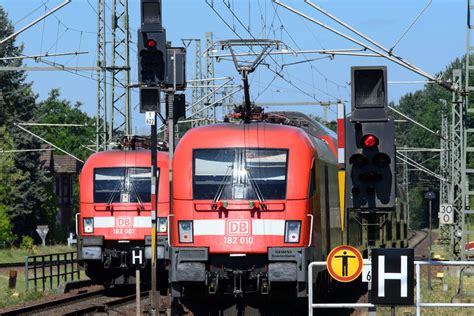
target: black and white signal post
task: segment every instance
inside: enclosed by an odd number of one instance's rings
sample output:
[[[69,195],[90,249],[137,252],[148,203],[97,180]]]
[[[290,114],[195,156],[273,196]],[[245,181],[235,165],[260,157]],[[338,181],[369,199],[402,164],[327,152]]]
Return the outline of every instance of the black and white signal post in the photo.
[[[371,296],[373,304],[388,305],[413,305],[414,301],[414,248],[398,249],[393,249],[379,248],[377,249],[372,249],[372,287]]]
[[[151,217],[152,228],[151,235],[152,244],[151,249],[151,276],[150,315],[156,315],[160,303],[159,294],[157,290],[158,273],[157,256],[158,187],[157,170],[157,115],[160,111],[160,93],[162,89],[166,92],[167,100],[166,104],[168,124],[169,170],[170,190],[170,202],[172,198],[172,160],[174,148],[174,130],[175,122],[179,117],[183,117],[185,112],[185,102],[184,95],[175,95],[176,91],[185,90],[186,86],[185,66],[186,52],[184,47],[170,47],[166,40],[166,31],[162,25],[162,5],[161,0],[140,0],[141,27],[138,31],[138,71],[140,86],[140,112],[146,113],[146,124],[151,126],[151,202],[152,206]]]
[[[140,289],[140,269],[144,267],[145,267],[145,252],[144,248],[140,247],[136,247],[131,249],[131,265],[136,268],[135,269],[136,273],[135,272],[136,282],[136,314],[137,316],[141,315],[141,309],[140,304],[141,300],[140,295],[141,294]]]
[[[366,228],[366,238],[370,256],[370,248],[375,246],[380,231],[378,223],[390,217],[396,206],[396,185],[395,126],[393,121],[388,115],[387,70],[385,66],[351,67],[352,109],[351,116],[346,118],[344,136],[345,134],[345,207],[347,207],[347,216],[355,216]],[[373,282],[369,282],[369,295],[374,292]],[[369,309],[370,316],[376,309]]]
[[[157,124],[156,119],[160,109],[160,89],[166,77],[166,32],[162,25],[162,11],[161,0],[141,0],[140,4],[141,20],[141,27],[138,31],[138,73],[140,85],[140,112],[146,112],[146,123],[151,126],[151,204],[152,208],[151,213],[151,222],[152,226],[151,237],[152,242],[151,249],[151,272],[150,315],[156,315],[156,311],[160,301],[157,289],[157,276],[158,272],[157,259],[157,226],[158,210],[157,206],[158,192],[157,165]]]

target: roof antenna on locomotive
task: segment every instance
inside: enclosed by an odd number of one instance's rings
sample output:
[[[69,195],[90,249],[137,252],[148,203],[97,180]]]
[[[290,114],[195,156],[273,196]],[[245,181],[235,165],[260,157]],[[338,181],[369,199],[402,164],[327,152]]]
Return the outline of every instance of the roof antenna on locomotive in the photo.
[[[253,105],[250,99],[249,83],[248,78],[249,74],[255,71],[257,67],[261,64],[265,57],[275,49],[283,48],[282,50],[288,51],[289,47],[278,40],[262,39],[235,39],[231,40],[226,40],[215,42],[211,48],[219,47],[223,50],[229,50],[233,62],[243,81],[244,97],[244,105],[236,107],[235,111],[245,123],[249,123],[253,117],[260,117],[262,113],[262,109]],[[241,47],[245,47],[249,48],[251,52],[243,53],[235,51]],[[213,57],[218,58],[229,55],[213,55]],[[256,51],[259,47],[260,52]]]

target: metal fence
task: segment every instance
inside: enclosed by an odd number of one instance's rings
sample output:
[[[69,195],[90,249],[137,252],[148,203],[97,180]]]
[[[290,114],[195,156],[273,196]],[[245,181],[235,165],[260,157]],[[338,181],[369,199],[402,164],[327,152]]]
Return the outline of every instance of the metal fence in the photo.
[[[66,282],[69,280],[80,280],[80,272],[77,257],[77,252],[68,252],[64,253],[61,253],[45,255],[31,256],[25,256],[25,281],[26,289],[29,290],[29,283],[32,282],[35,290],[41,289],[44,291],[46,288],[53,289],[53,287],[58,287],[61,281]]]
[[[429,303],[421,301],[421,290],[420,286],[421,282],[420,273],[420,266],[424,265],[431,266],[474,266],[474,261],[415,261],[415,272],[416,294],[415,306],[416,308],[416,315],[421,316],[421,308],[474,308],[474,303]],[[313,308],[368,308],[375,307],[375,305],[370,303],[314,303],[313,290],[313,286],[308,286],[308,316],[313,316]],[[313,280],[313,268],[322,266],[326,267],[326,262],[322,261],[309,263],[308,270],[308,280]],[[364,259],[364,266],[371,265],[371,261],[367,259]]]

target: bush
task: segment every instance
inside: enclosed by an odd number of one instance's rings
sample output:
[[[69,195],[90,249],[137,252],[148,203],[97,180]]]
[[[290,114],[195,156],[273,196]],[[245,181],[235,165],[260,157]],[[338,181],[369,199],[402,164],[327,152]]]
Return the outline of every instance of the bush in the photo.
[[[31,237],[27,235],[23,236],[22,235],[22,240],[20,246],[20,248],[25,250],[32,251],[33,251],[35,247],[34,243],[34,239]]]
[[[5,207],[4,206],[0,204],[0,248],[12,247],[11,246],[16,238],[15,234],[13,234],[12,230],[12,226]]]

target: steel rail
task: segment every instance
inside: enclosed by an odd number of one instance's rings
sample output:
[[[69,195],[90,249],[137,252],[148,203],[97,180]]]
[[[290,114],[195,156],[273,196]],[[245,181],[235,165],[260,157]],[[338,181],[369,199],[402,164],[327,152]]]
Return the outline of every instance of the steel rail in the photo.
[[[100,290],[84,293],[78,294],[76,295],[58,299],[24,307],[14,308],[16,309],[8,311],[0,313],[3,316],[29,315],[36,313],[51,310],[64,305],[82,301],[97,297],[103,296],[106,290]]]
[[[85,307],[81,309],[78,309],[72,312],[65,313],[61,314],[64,316],[85,315],[95,313],[106,313],[112,308],[116,308],[127,304],[135,301],[136,294],[132,294],[127,296],[112,300],[101,304],[97,304],[90,306]],[[150,291],[144,291],[140,293],[141,299],[148,297]]]

